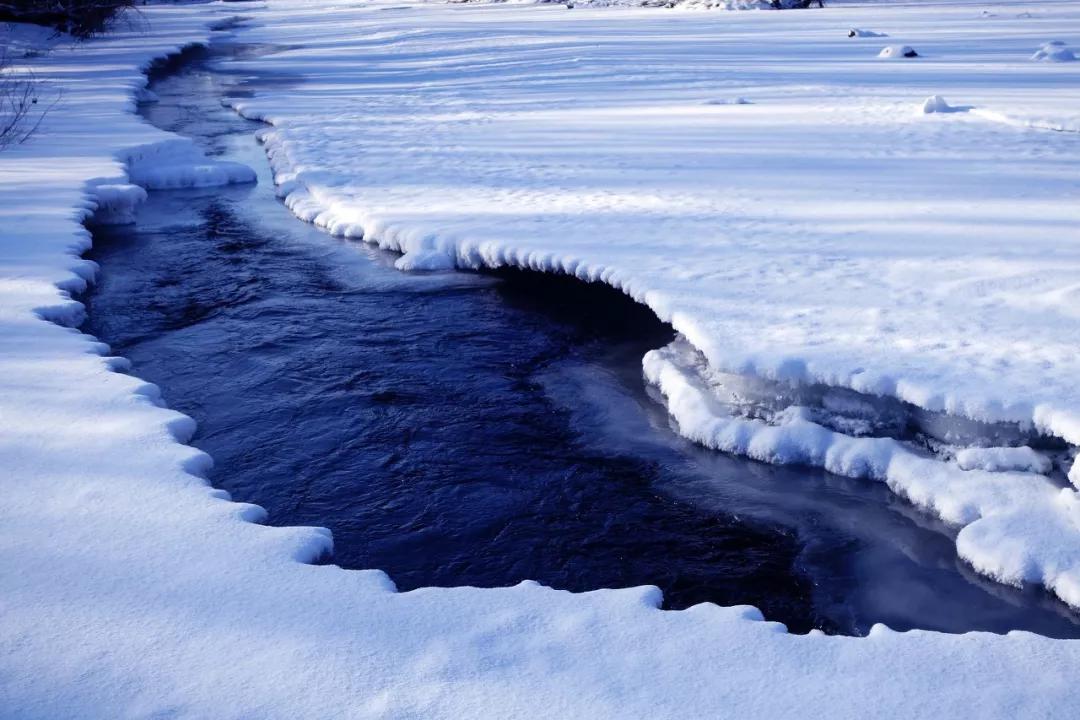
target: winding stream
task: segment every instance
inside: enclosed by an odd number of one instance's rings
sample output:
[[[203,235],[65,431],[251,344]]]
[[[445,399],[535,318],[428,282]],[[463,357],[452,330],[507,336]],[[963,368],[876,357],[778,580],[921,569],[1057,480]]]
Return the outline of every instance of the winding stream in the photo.
[[[160,385],[169,405],[197,419],[200,429],[192,442],[216,459],[212,481],[240,500],[264,505],[273,524],[327,526],[335,537],[333,562],[348,568],[384,568],[403,591],[426,585],[506,586],[526,578],[573,591],[654,583],[664,591],[667,608],[682,608],[701,601],[752,605],[797,632],[865,633],[873,623],[951,631],[1025,629],[1059,637],[1080,637],[1076,617],[1040,592],[1021,592],[978,578],[959,561],[947,530],[873,483],[843,479],[813,469],[773,467],[705,451],[681,439],[642,383],[640,358],[673,334],[649,312],[610,288],[521,272],[406,274],[392,269],[393,257],[367,246],[330,237],[292,217],[275,198],[267,163],[253,136],[261,128],[221,107],[222,96],[249,94],[270,83],[300,81],[289,77],[249,77],[229,71],[229,58],[274,50],[220,42],[209,51],[189,52],[155,74],[152,88],[162,100],[141,110],[153,124],[196,138],[210,153],[247,163],[259,171],[259,185],[151,194],[133,227],[98,229],[91,257],[101,265],[100,281],[88,297],[87,329],[133,362],[133,373]]]

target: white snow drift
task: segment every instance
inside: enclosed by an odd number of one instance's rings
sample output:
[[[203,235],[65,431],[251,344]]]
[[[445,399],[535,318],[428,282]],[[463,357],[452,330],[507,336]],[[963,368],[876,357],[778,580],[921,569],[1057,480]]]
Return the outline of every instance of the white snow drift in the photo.
[[[951,465],[875,432],[882,418],[859,410],[873,395],[930,413],[1080,441],[1080,284],[1075,136],[963,114],[945,118],[915,116],[909,109],[932,90],[1022,122],[1076,123],[1075,66],[1028,62],[1032,46],[1080,31],[1080,8],[1052,0],[1015,4],[986,20],[968,3],[849,6],[805,13],[702,14],[558,8],[409,6],[282,0],[267,5],[148,7],[145,28],[27,60],[39,76],[65,93],[33,142],[0,155],[0,692],[5,713],[23,717],[839,717],[1073,717],[1080,697],[1073,675],[1080,644],[1035,636],[874,631],[866,638],[791,636],[749,607],[660,612],[655,588],[573,594],[538,587],[429,589],[397,594],[384,574],[305,564],[332,544],[325,530],[259,526],[260,509],[232,502],[201,480],[210,459],[183,444],[194,423],[163,407],[156,389],[129,376],[102,345],[72,329],[83,309],[71,296],[93,275],[82,221],[127,222],[143,187],[250,179],[243,168],[216,166],[130,114],[147,61],[196,40],[238,8],[254,17],[240,39],[292,47],[257,63],[307,79],[239,104],[240,111],[274,123],[265,139],[286,201],[304,219],[403,251],[404,268],[514,264],[608,282],[646,303],[683,333],[685,346],[653,352],[645,364],[687,435],[771,461],[803,461],[877,479],[962,527],[957,548],[981,571],[1008,581],[1039,580],[1073,603],[1078,597],[1078,494],[1050,482],[1036,456],[1000,445],[959,455]],[[799,405],[754,418],[733,414],[707,380],[720,374],[821,390],[822,410]],[[847,39],[842,30],[867,25],[929,52],[918,63],[878,63],[873,45]],[[717,98],[752,97],[749,105],[710,105]]]

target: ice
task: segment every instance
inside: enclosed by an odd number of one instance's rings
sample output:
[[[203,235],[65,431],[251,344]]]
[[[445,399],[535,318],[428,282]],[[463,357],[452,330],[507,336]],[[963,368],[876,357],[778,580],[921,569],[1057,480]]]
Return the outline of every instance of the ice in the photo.
[[[1030,635],[895,633],[880,625],[866,638],[792,636],[751,608],[702,605],[680,612],[660,612],[655,587],[568,594],[526,583],[510,588],[430,588],[399,594],[384,573],[309,564],[332,547],[325,529],[262,527],[260,509],[232,502],[203,479],[211,460],[186,444],[194,427],[95,341],[73,329],[84,309],[73,297],[94,277],[84,221],[128,219],[142,181],[171,185],[244,178],[244,172],[196,157],[130,113],[150,61],[209,37],[211,24],[282,49],[251,69],[296,80],[262,86],[237,107],[274,125],[264,138],[284,197],[297,214],[329,229],[404,251],[402,265],[519,266],[607,282],[647,304],[684,334],[690,366],[666,349],[650,355],[646,366],[688,437],[773,461],[808,462],[885,482],[910,502],[956,524],[959,555],[985,575],[1016,584],[1043,584],[1068,602],[1079,602],[1078,493],[1031,472],[964,470],[898,429],[924,410],[919,436],[978,439],[983,432],[1007,436],[995,449],[1031,441],[1080,442],[1080,335],[1075,136],[1044,129],[1075,126],[1079,107],[1072,67],[1033,66],[1028,59],[1049,27],[1066,37],[1080,29],[1075,2],[1030,1],[1038,19],[981,21],[972,2],[837,4],[821,12],[686,13],[665,10],[310,2],[246,4],[250,25],[232,23],[231,4],[145,6],[140,25],[79,46],[60,42],[21,58],[65,97],[30,143],[0,153],[0,686],[4,714],[23,717],[761,717],[1074,717],[1080,692],[1070,673],[1080,659],[1080,644]],[[883,63],[842,37],[841,28],[871,24],[928,51],[919,63]],[[923,122],[909,108],[933,90],[1016,122],[971,113],[953,122]],[[723,373],[746,398],[736,414],[708,382]],[[41,35],[5,27],[11,46],[31,51]],[[708,106],[702,98],[746,96],[756,104],[731,109]]]
[[[446,252],[435,250],[418,249],[407,252],[395,261],[395,267],[400,270],[407,271],[435,271],[452,269],[456,266],[453,257]]]

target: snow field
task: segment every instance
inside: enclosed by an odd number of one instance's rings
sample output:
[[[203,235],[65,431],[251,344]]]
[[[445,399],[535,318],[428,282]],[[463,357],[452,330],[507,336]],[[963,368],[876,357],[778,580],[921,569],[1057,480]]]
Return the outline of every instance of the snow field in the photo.
[[[157,389],[126,374],[104,345],[74,330],[83,309],[72,297],[93,277],[84,220],[125,221],[141,195],[134,168],[153,152],[174,159],[175,139],[142,124],[130,111],[148,61],[201,40],[238,6],[145,7],[146,27],[34,59],[35,72],[64,91],[65,102],[30,143],[0,156],[0,697],[5,712],[20,717],[401,717],[836,717],[1074,717],[1080,693],[1069,672],[1080,656],[1080,643],[1030,635],[895,633],[879,625],[867,638],[792,636],[752,608],[703,605],[681,612],[661,612],[655,587],[568,594],[527,583],[504,589],[433,588],[398,594],[385,574],[306,565],[332,545],[324,529],[261,527],[262,509],[231,502],[202,479],[212,461],[187,445],[194,422],[164,407]],[[694,34],[646,12],[587,16],[585,27],[548,26],[543,10],[433,7],[381,12],[377,6],[282,3],[242,6],[262,28],[311,41],[287,62],[317,70],[309,87],[252,103],[276,122],[266,141],[290,205],[313,221],[397,245],[417,259],[554,268],[621,286],[689,334],[714,367],[800,331],[775,322],[794,305],[742,293],[748,271],[765,290],[780,282],[803,304],[823,267],[842,286],[865,269],[857,258],[827,260],[844,247],[826,244],[808,255],[805,244],[903,225],[889,240],[912,237],[910,197],[894,215],[880,197],[861,197],[873,214],[838,217],[821,211],[806,171],[781,175],[765,149],[818,151],[821,140],[777,141],[776,128],[802,114],[834,145],[851,134],[829,134],[828,123],[889,123],[893,136],[972,156],[972,145],[952,147],[957,127],[911,120],[908,92],[844,105],[849,92],[791,78],[773,85],[738,78],[687,77],[686,54],[641,74],[593,63],[590,46],[633,39],[657,63]],[[1059,162],[1011,138],[1043,135],[995,124],[977,133],[1018,156],[1034,201],[990,215],[1002,228],[985,241],[1000,250],[1034,219],[1061,235],[1068,208],[1058,202]],[[940,269],[957,282],[973,282],[973,265],[984,292],[1000,299],[1004,287],[1037,298],[1060,333],[1071,268],[1068,247],[1053,253],[1053,287],[1000,275],[990,251]],[[531,28],[555,86],[568,81],[566,67],[585,67],[595,83],[581,108],[564,107],[582,83],[530,97],[510,136],[499,115],[531,81],[491,73],[532,71],[509,51],[528,52],[519,28]],[[1029,396],[1021,368],[995,368],[1007,382],[958,384],[955,407],[1013,408],[985,401],[988,386],[1032,404],[1061,391],[1068,358],[1044,376],[1046,392]],[[796,379],[821,372],[847,326],[827,306],[819,311],[828,353],[792,358],[756,356],[752,369]],[[679,104],[628,108],[610,93],[613,79],[681,86]],[[976,546],[1015,542],[1029,515],[978,519],[961,533]],[[926,277],[925,304],[941,303],[939,278],[912,255],[913,268],[891,263],[866,278]],[[467,34],[473,21],[507,33],[507,44],[484,63],[447,67],[494,40]],[[913,364],[919,348],[900,345],[878,372],[891,380],[938,367]],[[951,223],[972,218],[962,204],[931,207],[960,213],[918,227],[939,247]],[[486,73],[493,87],[471,100],[438,84],[456,75],[461,84]],[[704,197],[700,156],[714,163],[717,151],[741,188],[720,184],[714,168]],[[715,240],[717,225],[770,258],[768,268],[748,266],[743,247]],[[880,164],[848,157],[849,186],[881,176]],[[911,158],[901,176],[931,184],[917,200],[930,203],[939,188]],[[710,108],[703,100],[739,93],[755,105]],[[717,322],[716,306],[735,297],[754,306],[731,305],[732,327]],[[1036,363],[1055,357],[1035,342],[1018,359]],[[1022,266],[1036,277],[1047,270],[1029,256],[1046,244],[1024,250]],[[769,276],[792,258],[811,275]],[[820,169],[825,184],[844,178],[826,155]],[[892,30],[891,9],[875,9],[868,22]],[[612,122],[624,132],[623,165],[610,141]],[[1032,100],[1018,89],[989,89],[988,96]],[[733,285],[732,297],[703,297],[700,286],[721,288]],[[379,16],[414,16],[399,27],[380,27]],[[743,329],[747,313],[756,317],[756,331],[725,345]],[[472,122],[493,144],[458,134]],[[855,332],[851,358],[867,352],[868,340]],[[1025,486],[1040,508],[1053,501],[1034,485]],[[980,492],[967,500],[980,513],[993,505]],[[824,91],[843,112],[812,106]],[[977,83],[956,95],[983,104]],[[1034,14],[1060,11],[1061,4],[1028,4]],[[970,517],[960,496],[949,501],[957,517]],[[414,85],[418,67],[431,71],[426,89]],[[726,142],[715,120],[742,130]],[[903,327],[908,318],[878,314],[875,320]],[[740,17],[731,31],[762,32]],[[241,172],[221,167],[220,179],[244,179]],[[863,20],[837,13],[840,29]],[[969,365],[972,351],[955,353],[958,365]],[[747,36],[744,61],[758,52]],[[387,66],[387,49],[406,67]],[[778,241],[783,226],[798,244]],[[716,270],[724,253],[733,273]],[[649,37],[671,40],[651,50]],[[1061,535],[1052,521],[1041,531]]]

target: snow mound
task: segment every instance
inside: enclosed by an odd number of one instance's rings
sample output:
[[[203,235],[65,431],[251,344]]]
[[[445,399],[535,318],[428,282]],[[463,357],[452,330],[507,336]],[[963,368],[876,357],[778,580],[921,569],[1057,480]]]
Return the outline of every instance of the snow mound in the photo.
[[[884,59],[896,59],[913,58],[918,57],[918,53],[912,48],[906,45],[892,45],[884,47],[879,53],[878,57]]]
[[[881,33],[866,29],[853,28],[848,31],[847,37],[852,38],[870,38],[887,37],[887,33]]]
[[[1073,62],[1078,59],[1075,53],[1061,41],[1050,41],[1042,45],[1031,57],[1032,61],[1061,63],[1062,62]]]
[[[1014,471],[1044,474],[1051,472],[1053,465],[1047,457],[1029,447],[993,447],[989,448],[969,448],[961,450],[956,454],[956,462],[962,470],[984,470],[990,472],[1009,472]]]
[[[959,112],[960,108],[954,107],[948,104],[946,100],[941,95],[934,95],[927,98],[923,103],[921,109],[922,114],[949,113]]]

